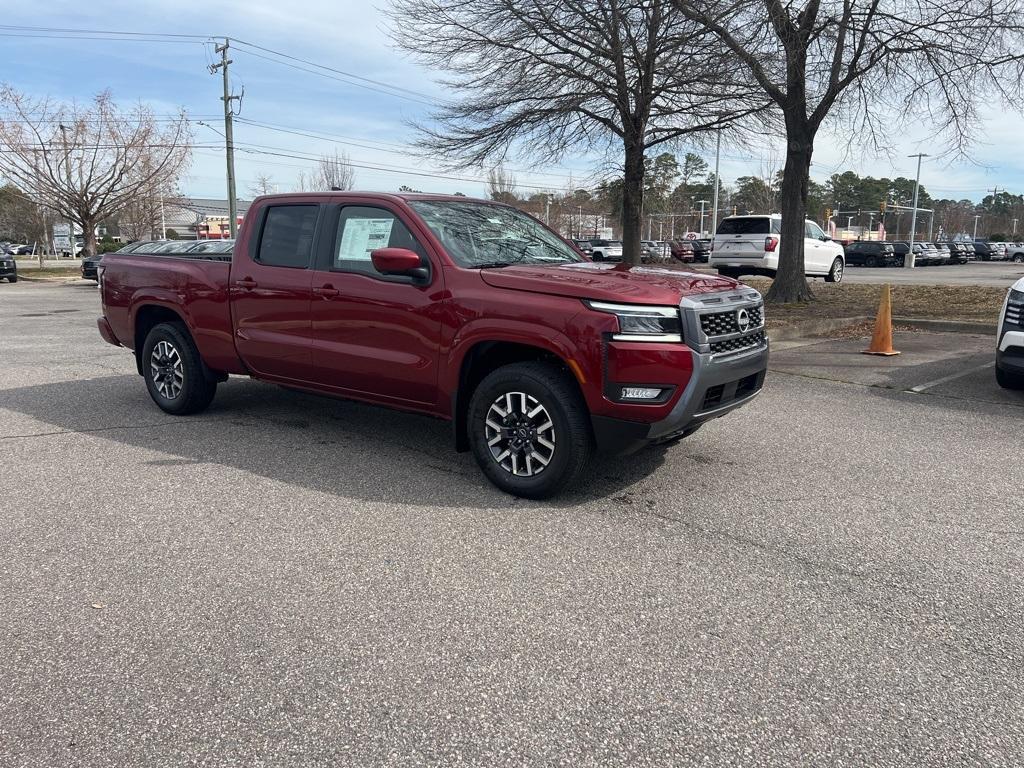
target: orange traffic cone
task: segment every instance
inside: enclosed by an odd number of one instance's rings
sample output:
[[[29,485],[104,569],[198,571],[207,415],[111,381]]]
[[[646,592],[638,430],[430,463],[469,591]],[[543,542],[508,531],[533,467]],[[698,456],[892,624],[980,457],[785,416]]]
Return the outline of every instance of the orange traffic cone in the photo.
[[[893,331],[891,313],[891,287],[887,284],[883,289],[873,334],[869,349],[862,351],[863,354],[886,356],[893,356],[901,353],[892,349],[892,337]]]

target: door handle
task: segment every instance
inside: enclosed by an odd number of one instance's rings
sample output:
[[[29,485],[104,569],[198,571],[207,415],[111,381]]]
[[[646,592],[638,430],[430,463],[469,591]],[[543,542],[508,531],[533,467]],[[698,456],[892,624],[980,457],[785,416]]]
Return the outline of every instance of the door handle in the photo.
[[[340,291],[329,284],[323,286],[314,288],[312,293],[327,298],[332,298],[339,295]]]
[[[258,285],[256,281],[251,278],[248,277],[235,281],[236,286],[244,289],[249,290],[255,289]]]

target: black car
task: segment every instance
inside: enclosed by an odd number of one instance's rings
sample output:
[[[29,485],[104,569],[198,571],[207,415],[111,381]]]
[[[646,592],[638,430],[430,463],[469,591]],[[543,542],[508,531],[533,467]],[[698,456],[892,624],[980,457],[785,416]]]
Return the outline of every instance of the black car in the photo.
[[[956,264],[964,264],[974,257],[974,250],[972,246],[962,242],[949,241],[937,244],[940,247],[947,247],[949,252],[949,263]]]
[[[692,240],[694,251],[694,261],[703,263],[707,263],[712,252],[712,241],[709,239],[697,239]]]
[[[855,241],[845,246],[846,264],[870,267],[887,266],[898,260],[892,243],[876,241]]]
[[[17,282],[17,265],[13,255],[4,254],[0,254],[0,279],[6,279],[11,283]]]
[[[580,251],[589,256],[593,253],[593,248],[589,240],[578,240],[572,240],[572,242]]]
[[[991,247],[988,242],[981,240],[975,240],[972,244],[970,243],[967,245],[973,245],[977,258],[983,261],[990,261],[1000,257]]]

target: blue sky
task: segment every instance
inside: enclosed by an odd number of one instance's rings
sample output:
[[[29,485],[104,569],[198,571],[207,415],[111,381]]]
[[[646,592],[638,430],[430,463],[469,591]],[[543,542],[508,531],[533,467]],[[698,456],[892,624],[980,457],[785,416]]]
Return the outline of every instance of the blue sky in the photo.
[[[379,7],[356,0],[311,0],[298,4],[252,0],[208,3],[162,0],[131,3],[106,0],[48,2],[41,16],[39,3],[7,0],[0,24],[232,37],[416,92],[405,98],[275,64],[239,47],[233,50],[232,80],[236,92],[245,87],[241,118],[273,126],[279,130],[238,123],[234,133],[239,146],[291,155],[309,155],[310,159],[237,153],[238,195],[245,197],[258,175],[268,175],[281,191],[290,191],[299,172],[313,168],[314,157],[337,149],[347,152],[355,165],[391,166],[393,172],[356,167],[357,188],[392,191],[404,183],[419,189],[482,195],[485,189],[482,172],[444,172],[426,160],[414,158],[406,146],[414,135],[406,121],[425,117],[430,108],[420,102],[445,97],[436,81],[437,73],[425,71],[391,48]],[[120,41],[0,36],[4,72],[0,78],[31,95],[81,101],[108,87],[119,102],[146,101],[164,115],[180,107],[212,126],[193,125],[195,142],[208,145],[221,141],[221,80],[207,71],[213,47],[196,42]],[[925,161],[921,180],[934,196],[979,199],[995,184],[1012,192],[1024,189],[1024,148],[1017,139],[1019,117],[993,109],[971,162]],[[850,154],[826,133],[819,137],[812,174],[817,180],[847,168],[863,174],[913,177],[915,163],[905,155],[929,149],[911,131],[895,136],[888,156]],[[516,163],[516,176],[525,193],[533,186],[560,189],[592,181],[597,158],[567,158],[560,167],[528,168]],[[736,177],[781,169],[782,153],[768,144],[760,150],[723,146],[722,177],[727,183]],[[183,191],[198,196],[224,197],[223,152],[197,148]],[[414,173],[444,173],[469,179],[465,181],[423,177]],[[319,134],[322,138],[299,136],[279,129]]]

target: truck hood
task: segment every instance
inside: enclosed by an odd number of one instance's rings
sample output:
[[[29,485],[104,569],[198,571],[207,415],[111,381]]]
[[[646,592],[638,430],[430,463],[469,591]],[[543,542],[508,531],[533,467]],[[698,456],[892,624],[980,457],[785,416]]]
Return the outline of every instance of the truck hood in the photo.
[[[659,305],[677,305],[683,297],[735,288],[739,284],[734,280],[712,275],[644,266],[632,266],[620,263],[581,262],[561,265],[527,265],[481,270],[481,277],[489,285],[500,288],[601,301]]]

